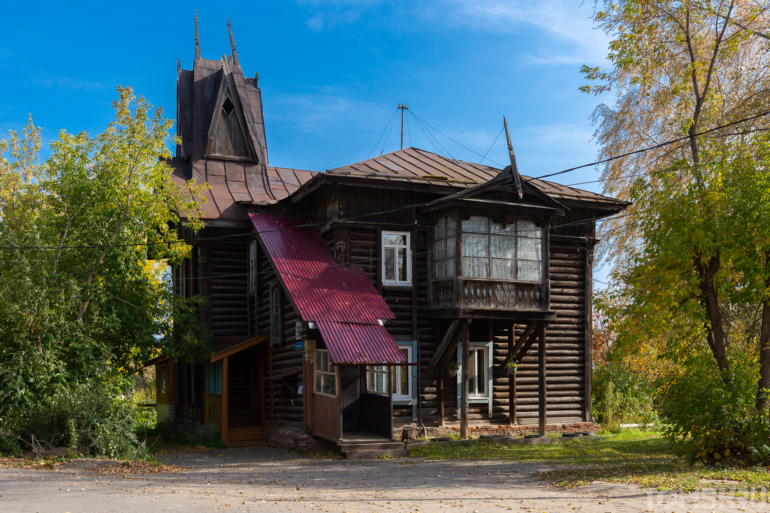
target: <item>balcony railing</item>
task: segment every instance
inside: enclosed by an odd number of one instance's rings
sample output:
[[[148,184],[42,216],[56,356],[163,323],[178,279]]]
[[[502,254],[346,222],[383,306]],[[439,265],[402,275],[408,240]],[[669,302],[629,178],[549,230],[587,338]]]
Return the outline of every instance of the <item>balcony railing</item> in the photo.
[[[454,277],[450,279],[433,281],[431,285],[431,308],[438,309],[477,309],[518,310],[547,310],[544,289],[546,285],[541,283],[521,282],[502,280]]]

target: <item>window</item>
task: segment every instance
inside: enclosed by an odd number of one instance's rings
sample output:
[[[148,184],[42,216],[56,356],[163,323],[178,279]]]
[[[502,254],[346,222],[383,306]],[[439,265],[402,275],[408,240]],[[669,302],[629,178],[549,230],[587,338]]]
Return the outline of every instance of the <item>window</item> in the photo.
[[[411,284],[410,239],[410,234],[406,232],[390,232],[382,231],[382,278],[384,284],[407,285]]]
[[[388,367],[384,366],[369,366],[367,369],[367,391],[371,393],[382,394],[389,394],[388,383]]]
[[[333,397],[337,397],[337,369],[331,365],[328,350],[315,350],[315,384],[314,389],[316,394]]]
[[[412,367],[406,366],[394,366],[391,383],[393,391],[393,399],[397,401],[411,400],[413,398],[412,391]],[[412,346],[399,346],[399,348],[404,355],[408,363],[412,363]]]
[[[469,365],[468,369],[469,373],[469,398],[486,398],[488,394],[487,385],[488,387],[488,369],[489,365],[488,356],[488,351],[486,347],[471,347],[469,354]]]
[[[274,286],[271,290],[270,315],[271,329],[271,344],[274,345],[281,343],[281,309],[280,286]]]
[[[250,242],[249,251],[249,292],[253,294],[256,292],[257,286],[257,241],[255,240]]]
[[[232,113],[235,107],[232,101],[228,95],[223,104],[223,112],[227,118],[228,117],[232,114]]]
[[[222,394],[223,368],[223,361],[219,359],[219,361],[212,363],[206,365],[204,369],[204,389],[205,393],[214,394]]]
[[[164,373],[160,373],[158,379],[159,379],[160,389],[160,393],[166,393],[166,374]]]
[[[434,278],[438,280],[455,277],[456,262],[455,258],[457,241],[456,234],[456,220],[450,217],[446,217],[438,220],[434,229],[433,256],[433,266]]]
[[[462,276],[472,278],[489,278],[505,280],[542,281],[542,231],[533,221],[521,220],[508,224],[496,223],[485,217],[473,216],[462,223]]]
[[[187,287],[187,282],[185,274],[185,261],[183,260],[177,268],[178,272],[178,289],[179,293],[182,297],[186,297]]]

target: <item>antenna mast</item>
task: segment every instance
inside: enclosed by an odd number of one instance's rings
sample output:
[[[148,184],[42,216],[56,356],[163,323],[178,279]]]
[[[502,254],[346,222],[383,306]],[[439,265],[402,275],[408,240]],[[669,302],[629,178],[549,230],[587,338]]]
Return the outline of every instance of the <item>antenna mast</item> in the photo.
[[[404,125],[404,111],[408,109],[408,105],[399,103],[400,104],[396,107],[402,111],[401,118],[401,149],[403,149],[403,145]]]

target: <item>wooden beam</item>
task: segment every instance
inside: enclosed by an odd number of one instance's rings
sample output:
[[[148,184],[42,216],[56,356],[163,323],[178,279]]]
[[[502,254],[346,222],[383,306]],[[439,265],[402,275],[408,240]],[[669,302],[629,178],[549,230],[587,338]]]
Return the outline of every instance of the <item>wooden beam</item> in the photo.
[[[216,353],[210,357],[210,362],[212,363],[221,360],[234,354],[254,346],[263,342],[270,338],[270,333],[266,333],[262,335],[248,339],[220,353]]]
[[[464,321],[462,331],[462,366],[461,389],[461,417],[460,436],[463,440],[468,438],[468,404],[469,358],[470,354],[469,345],[469,329],[470,323]]]
[[[538,338],[538,331],[534,330],[529,336],[524,343],[521,348],[516,352],[514,354],[515,359],[519,362],[521,362],[528,352],[531,347]]]
[[[523,345],[527,342],[529,338],[532,334],[536,327],[538,323],[534,321],[529,323],[524,333],[519,339],[514,347],[512,348],[509,347],[509,353],[505,360],[502,364],[502,368],[505,369],[508,364],[513,360],[515,355],[519,352]]]
[[[441,342],[439,346],[436,350],[428,368],[428,372],[433,372],[450,343],[460,323],[460,319],[455,319],[451,324],[447,332]]]
[[[508,384],[509,406],[509,425],[513,425],[516,424],[516,419],[517,415],[516,408],[516,375],[508,373]],[[513,350],[515,346],[515,324],[509,324],[508,343],[509,355],[513,355]],[[507,372],[506,364],[502,368]]]
[[[444,404],[443,371],[443,366],[438,366],[436,369],[436,390],[438,426],[440,427],[444,426],[444,417],[445,419]],[[441,335],[439,322],[434,322],[434,342],[438,340]]]
[[[229,396],[229,368],[229,358],[225,357],[223,360],[223,382],[222,405],[222,412],[221,435],[222,440],[226,445],[229,441],[229,420],[228,416],[229,414],[228,410]]]
[[[546,346],[545,337],[546,331],[545,326],[541,325],[538,329],[538,352],[539,358],[538,362],[539,394],[538,398],[539,412],[539,436],[546,436],[547,408],[547,395]]]

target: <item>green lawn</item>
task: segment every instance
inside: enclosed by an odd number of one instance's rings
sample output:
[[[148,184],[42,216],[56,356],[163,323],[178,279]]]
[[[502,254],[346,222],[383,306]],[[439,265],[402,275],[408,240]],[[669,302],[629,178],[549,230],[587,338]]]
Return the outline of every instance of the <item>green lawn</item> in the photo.
[[[751,488],[758,490],[764,487],[770,490],[770,468],[735,468],[713,469],[698,465],[691,465],[671,453],[664,439],[656,432],[633,430],[626,430],[621,433],[546,445],[503,445],[496,443],[478,443],[466,446],[448,445],[420,448],[411,450],[411,456],[438,460],[449,459],[472,460],[503,460],[547,463],[558,467],[541,473],[542,478],[560,487],[569,488],[591,483],[595,481],[635,483],[647,488],[676,491],[694,491],[708,488],[745,496]],[[767,501],[768,494],[761,497]]]

